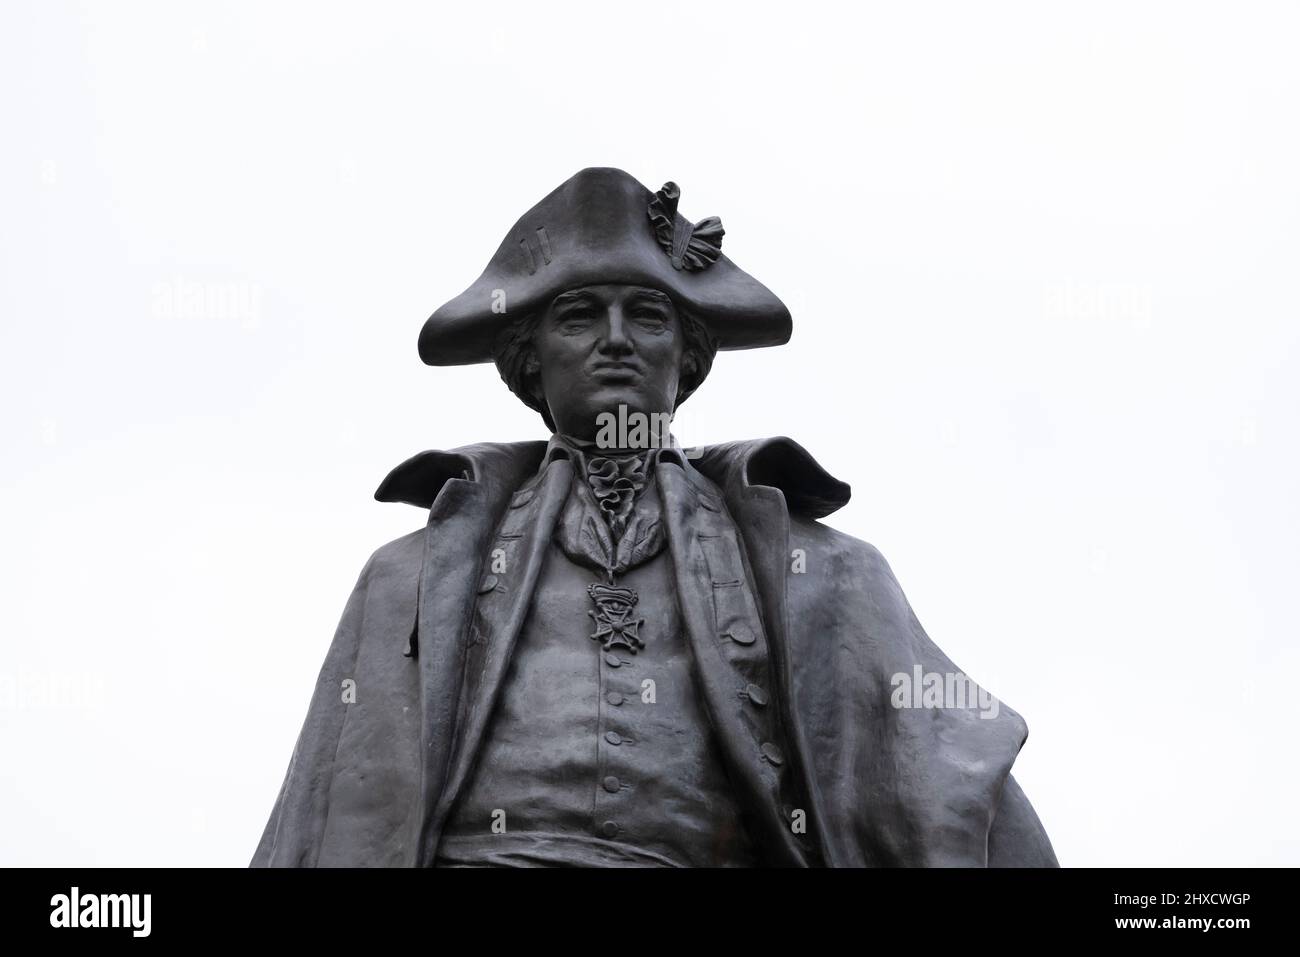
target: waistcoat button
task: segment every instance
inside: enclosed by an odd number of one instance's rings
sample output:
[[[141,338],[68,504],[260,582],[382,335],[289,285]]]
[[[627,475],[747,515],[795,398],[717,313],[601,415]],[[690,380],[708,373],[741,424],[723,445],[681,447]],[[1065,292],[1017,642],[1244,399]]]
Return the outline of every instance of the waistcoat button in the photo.
[[[724,633],[724,636],[742,645],[750,645],[754,643],[756,638],[748,626],[742,623],[737,623],[729,631]]]

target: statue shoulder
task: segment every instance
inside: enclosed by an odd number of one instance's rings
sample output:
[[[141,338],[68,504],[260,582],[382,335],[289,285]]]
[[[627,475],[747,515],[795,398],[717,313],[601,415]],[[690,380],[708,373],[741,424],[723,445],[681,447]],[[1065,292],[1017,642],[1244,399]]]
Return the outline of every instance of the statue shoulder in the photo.
[[[893,580],[893,573],[885,557],[873,544],[848,534],[817,520],[791,513],[790,524],[790,541],[792,549],[802,549],[806,558],[817,558],[827,563],[829,567],[856,569],[860,574],[873,578],[882,578]]]
[[[901,641],[923,630],[889,562],[876,546],[814,520],[791,516],[791,572],[801,568],[803,573],[788,575],[789,589],[794,615],[804,614],[821,619],[828,615],[853,634],[887,634]]]
[[[375,550],[367,560],[361,572],[359,586],[368,586],[375,582],[408,580],[418,581],[423,557],[425,531],[422,527],[387,543]]]

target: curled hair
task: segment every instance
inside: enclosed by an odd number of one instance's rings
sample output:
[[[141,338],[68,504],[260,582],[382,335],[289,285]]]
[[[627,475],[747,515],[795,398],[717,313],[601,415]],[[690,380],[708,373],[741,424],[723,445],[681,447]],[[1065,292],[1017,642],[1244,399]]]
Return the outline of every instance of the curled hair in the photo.
[[[555,427],[541,394],[539,370],[532,340],[543,313],[538,310],[510,324],[496,341],[493,350],[494,361],[501,378],[514,394],[526,405],[541,414],[548,427],[554,432]]]
[[[499,337],[493,348],[494,360],[501,378],[514,394],[530,408],[539,413],[552,432],[556,428],[545,402],[540,383],[540,372],[532,340],[545,312],[543,308],[515,321]],[[678,307],[676,311],[683,339],[682,363],[674,409],[682,404],[702,383],[709,373],[718,348],[717,340],[709,334],[704,325]]]

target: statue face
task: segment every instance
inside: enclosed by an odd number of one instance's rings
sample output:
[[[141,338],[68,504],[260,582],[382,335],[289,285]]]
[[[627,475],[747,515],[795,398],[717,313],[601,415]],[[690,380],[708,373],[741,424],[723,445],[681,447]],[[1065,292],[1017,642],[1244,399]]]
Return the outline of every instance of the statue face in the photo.
[[[677,395],[684,348],[681,322],[670,298],[656,288],[611,284],[582,287],[562,293],[553,300],[535,331],[533,342],[542,393],[558,431],[583,439],[595,440],[601,413],[619,414],[620,404],[628,412],[649,416],[673,412]]]

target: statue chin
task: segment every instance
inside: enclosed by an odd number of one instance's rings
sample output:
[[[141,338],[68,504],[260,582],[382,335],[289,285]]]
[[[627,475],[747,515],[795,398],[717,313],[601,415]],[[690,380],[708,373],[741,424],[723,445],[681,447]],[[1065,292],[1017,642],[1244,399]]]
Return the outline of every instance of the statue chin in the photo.
[[[666,447],[675,413],[672,404],[657,396],[648,399],[644,394],[629,391],[615,392],[610,391],[578,404],[568,399],[558,407],[553,403],[549,408],[557,433],[582,442],[593,443],[601,448],[646,449]]]

